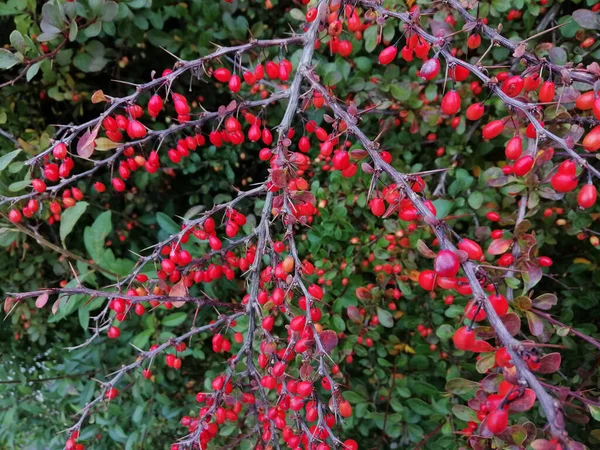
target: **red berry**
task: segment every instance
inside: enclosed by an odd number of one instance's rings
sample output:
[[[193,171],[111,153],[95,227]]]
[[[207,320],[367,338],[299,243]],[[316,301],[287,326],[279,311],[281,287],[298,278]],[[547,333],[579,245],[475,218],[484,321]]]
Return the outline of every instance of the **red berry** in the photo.
[[[475,341],[475,334],[473,330],[469,330],[465,325],[454,332],[453,341],[456,347],[461,350],[467,350],[472,347]]]
[[[382,50],[378,57],[379,64],[386,65],[390,64],[396,57],[397,55],[397,48],[394,46],[390,46]]]
[[[488,415],[485,423],[487,427],[491,432],[495,434],[499,434],[503,432],[506,428],[508,424],[508,412],[503,408],[501,409],[497,409],[493,411]]]

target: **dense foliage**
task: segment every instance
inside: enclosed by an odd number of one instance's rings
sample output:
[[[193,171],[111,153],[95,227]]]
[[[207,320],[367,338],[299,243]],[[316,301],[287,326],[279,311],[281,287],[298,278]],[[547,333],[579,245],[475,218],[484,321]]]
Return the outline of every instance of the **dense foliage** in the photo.
[[[11,449],[181,449],[192,443],[215,448],[309,448],[388,448],[451,449],[523,448],[537,450],[599,448],[598,291],[600,284],[596,153],[600,148],[599,56],[600,2],[587,1],[401,1],[106,0],[0,1],[0,230],[2,291],[6,316],[0,329],[0,447]],[[551,394],[545,402],[536,387]]]

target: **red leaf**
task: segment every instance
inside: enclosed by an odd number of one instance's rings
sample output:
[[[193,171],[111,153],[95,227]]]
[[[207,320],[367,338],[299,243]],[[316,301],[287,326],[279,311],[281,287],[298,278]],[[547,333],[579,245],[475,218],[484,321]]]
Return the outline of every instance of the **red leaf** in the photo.
[[[95,147],[95,140],[97,136],[101,122],[99,122],[97,126],[91,131],[86,131],[80,138],[77,144],[77,152],[79,156],[86,159],[90,158],[94,151]]]
[[[487,250],[490,255],[500,255],[504,253],[509,250],[513,242],[512,239],[507,239],[499,238],[501,239],[496,239],[492,241]]]
[[[561,356],[559,352],[554,352],[543,356],[540,360],[541,366],[536,372],[543,374],[548,374],[556,372],[559,368],[561,363]]]
[[[509,313],[504,316],[501,319],[511,336],[515,336],[520,331],[521,325],[521,321],[518,315],[514,313]]]
[[[35,306],[39,309],[43,308],[47,302],[49,297],[48,294],[49,293],[44,293],[37,297],[37,298],[35,302]]]
[[[178,283],[173,286],[169,292],[169,297],[184,297],[188,295],[188,291],[184,281],[183,277]],[[178,308],[184,305],[186,301],[173,301],[172,303],[174,307]]]
[[[485,341],[481,340],[476,340],[469,350],[473,352],[481,353],[486,352],[492,352],[496,349],[494,347]]]
[[[372,295],[370,291],[370,290],[365,287],[360,287],[356,289],[355,293],[357,298],[362,301],[368,300],[372,300]]]
[[[338,342],[338,338],[336,333],[332,330],[323,330],[319,335],[320,340],[323,347],[326,352],[329,353],[337,346]]]
[[[533,306],[539,309],[546,310],[550,309],[557,304],[557,296],[550,293],[546,293],[539,296],[532,300]]]
[[[529,328],[532,335],[537,336],[541,335],[544,330],[544,322],[536,315],[530,311],[526,311],[526,314],[528,321]]]
[[[359,310],[356,306],[350,305],[347,309],[348,316],[353,322],[357,323],[361,323],[363,318]]]
[[[273,184],[277,187],[282,188],[286,186],[287,184],[287,178],[286,171],[282,169],[275,169],[274,171],[273,169],[271,176]]]
[[[519,398],[513,401],[509,405],[509,412],[523,412],[527,411],[532,408],[536,400],[536,396],[533,390],[526,388],[523,395]]]

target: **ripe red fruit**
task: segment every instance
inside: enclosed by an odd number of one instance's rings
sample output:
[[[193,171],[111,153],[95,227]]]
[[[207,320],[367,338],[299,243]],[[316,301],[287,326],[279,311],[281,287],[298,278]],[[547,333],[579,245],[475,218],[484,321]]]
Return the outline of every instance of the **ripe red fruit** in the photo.
[[[301,397],[307,397],[311,395],[313,391],[313,386],[311,382],[307,381],[303,381],[296,384],[296,393]]]
[[[578,182],[577,178],[573,175],[565,173],[557,172],[552,176],[551,180],[551,184],[554,189],[558,192],[565,193],[573,191],[577,186]]]
[[[505,153],[506,157],[510,160],[517,160],[521,156],[522,150],[522,140],[519,136],[515,136],[509,140],[506,144],[505,149]]]
[[[597,125],[587,134],[583,140],[583,146],[586,151],[591,152],[597,152],[600,148],[600,125]]]
[[[344,400],[340,402],[338,406],[340,414],[342,417],[347,418],[351,416],[352,414],[352,408],[349,402],[345,400]]]
[[[349,439],[343,442],[343,450],[358,450],[359,447],[357,442],[355,440]]]
[[[338,170],[342,171],[346,169],[350,166],[350,162],[349,153],[345,151],[339,151],[334,155],[333,160],[333,165],[336,170]]]
[[[454,345],[461,350],[467,350],[472,347],[475,341],[475,334],[473,330],[469,330],[466,326],[464,326],[455,331],[453,338]]]
[[[594,91],[589,91],[582,94],[576,99],[575,105],[578,109],[583,110],[587,110],[592,109],[595,101],[595,96]]]
[[[380,217],[385,213],[385,204],[383,199],[379,198],[374,198],[376,199],[372,199],[370,203],[370,207],[371,211],[375,216]]]
[[[488,298],[491,304],[498,316],[503,317],[508,311],[509,305],[507,299],[501,294],[493,294]]]
[[[404,46],[401,51],[401,55],[403,59],[407,62],[411,62],[412,61],[414,57],[414,53],[413,50],[406,46]]]
[[[524,80],[524,88],[526,92],[537,90],[541,83],[541,78],[538,73],[534,75],[525,77]]]
[[[148,105],[148,112],[151,117],[155,117],[159,114],[163,107],[163,101],[162,99],[159,95],[155,94],[150,98]]]
[[[505,347],[501,347],[503,348],[498,349],[495,354],[495,363],[500,367],[512,367],[513,365],[511,362],[511,357],[509,353]]]
[[[471,34],[467,40],[467,44],[468,48],[473,49],[477,49],[480,45],[482,40],[480,35],[478,34]]]
[[[382,50],[379,55],[378,58],[379,63],[383,65],[387,65],[389,64],[396,58],[397,54],[397,48],[394,46],[390,46]]]
[[[555,84],[551,81],[546,81],[541,85],[539,93],[539,101],[545,103],[553,101],[555,94]]]
[[[503,408],[501,409],[497,409],[493,411],[487,416],[486,423],[487,428],[494,434],[499,434],[503,432],[506,428],[508,424],[508,412]]]
[[[458,82],[459,82],[463,81],[467,79],[470,73],[470,71],[466,68],[462,66],[458,65],[455,65],[450,68],[449,73],[450,77],[454,80]]]
[[[219,68],[214,71],[214,77],[219,81],[223,83],[229,82],[229,81],[231,77],[231,72],[226,68]]]
[[[53,155],[56,159],[61,160],[65,158],[67,154],[67,148],[65,144],[61,142],[60,141],[53,149]],[[116,129],[116,124],[115,127]]]
[[[519,176],[523,176],[527,174],[532,168],[535,161],[533,157],[529,155],[521,157],[514,162],[513,167],[513,171],[515,175]]]
[[[291,330],[296,332],[300,332],[304,329],[306,322],[306,318],[303,316],[297,316],[292,319],[290,323],[290,328]]]
[[[438,74],[440,70],[440,61],[436,58],[431,58],[424,62],[419,72],[421,77],[426,80],[431,80],[435,78]]]
[[[106,399],[111,400],[117,397],[118,393],[118,391],[116,388],[112,387],[106,391],[105,397]]]
[[[514,98],[520,94],[524,87],[524,79],[520,76],[513,76],[506,79],[501,86],[501,90],[508,96]]]
[[[485,110],[484,109],[483,103],[479,102],[469,106],[466,112],[466,118],[472,121],[475,121],[479,119],[483,116]]]
[[[119,178],[113,178],[111,181],[113,187],[117,192],[121,192],[125,190],[126,186],[124,182]]]
[[[502,120],[495,120],[488,123],[483,127],[482,132],[482,137],[485,139],[492,139],[496,137],[501,134],[504,129],[505,125]]]
[[[467,253],[468,257],[473,260],[479,261],[483,255],[483,251],[479,244],[467,238],[463,238],[458,244],[458,248],[463,251]]]
[[[11,223],[19,223],[22,219],[22,215],[20,211],[16,209],[13,209],[9,211],[8,217]]]
[[[42,193],[46,191],[46,185],[43,180],[39,179],[36,179],[32,180],[32,185],[34,190],[39,193]]]
[[[436,273],[431,270],[425,270],[420,272],[418,279],[419,285],[424,289],[428,291],[432,291],[435,286]]]
[[[445,94],[442,100],[441,106],[442,110],[445,114],[452,115],[456,114],[460,109],[461,104],[461,100],[459,95],[456,91],[452,90]]]
[[[538,263],[543,267],[550,267],[553,263],[552,259],[546,256],[541,256],[540,258],[539,256]]]
[[[112,326],[108,329],[107,335],[109,339],[115,339],[119,337],[120,335],[120,330],[118,327]]]
[[[455,277],[459,270],[460,266],[459,260],[455,253],[449,250],[444,249],[439,252],[434,261],[434,269],[438,276],[445,277]]]
[[[237,74],[230,77],[228,84],[229,88],[232,92],[236,93],[240,91],[241,87],[241,82],[240,78]]]
[[[127,128],[127,133],[130,138],[135,139],[143,138],[146,134],[147,131],[144,125],[140,122],[134,119],[129,121]]]
[[[592,184],[587,184],[582,187],[578,195],[578,199],[577,200],[580,207],[584,208],[588,208],[592,207],[595,203],[597,199],[597,191],[596,187]]]

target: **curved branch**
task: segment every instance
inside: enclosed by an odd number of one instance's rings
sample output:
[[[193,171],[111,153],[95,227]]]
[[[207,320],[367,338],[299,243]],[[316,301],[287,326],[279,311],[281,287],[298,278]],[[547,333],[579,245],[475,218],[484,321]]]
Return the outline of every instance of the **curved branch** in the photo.
[[[541,406],[545,413],[553,435],[565,442],[567,436],[563,421],[562,414],[558,411],[556,402],[545,390],[520,356],[522,348],[520,342],[513,338],[494,309],[477,278],[477,271],[484,271],[474,262],[467,260],[461,264],[473,293],[474,300],[480,302],[487,315],[488,320],[502,343],[507,349],[509,353],[521,379],[525,381],[536,394]],[[371,141],[359,128],[355,117],[348,113],[329,93],[318,81],[314,73],[306,70],[305,75],[315,90],[321,94],[338,119],[344,120],[347,126],[347,130],[360,141],[368,153],[377,169],[386,173],[400,188],[404,194],[423,217],[424,221],[430,225],[439,242],[440,248],[455,251],[455,247],[446,234],[447,225],[437,219],[427,207],[419,195],[413,191],[407,177],[382,159],[378,151],[378,145]]]

